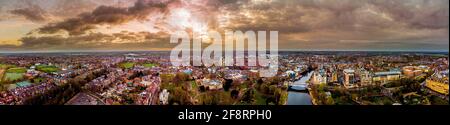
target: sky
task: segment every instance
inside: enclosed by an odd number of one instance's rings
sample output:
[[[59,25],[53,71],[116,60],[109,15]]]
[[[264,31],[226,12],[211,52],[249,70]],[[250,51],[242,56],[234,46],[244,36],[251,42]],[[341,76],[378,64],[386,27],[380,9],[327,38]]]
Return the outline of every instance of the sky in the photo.
[[[443,0],[0,0],[0,51],[65,51],[88,50],[171,50],[176,44],[170,44],[170,35],[177,31],[182,30],[190,33],[195,32],[206,34],[210,31],[218,31],[222,33],[226,31],[279,31],[279,50],[389,50],[422,51],[449,51],[449,0]]]

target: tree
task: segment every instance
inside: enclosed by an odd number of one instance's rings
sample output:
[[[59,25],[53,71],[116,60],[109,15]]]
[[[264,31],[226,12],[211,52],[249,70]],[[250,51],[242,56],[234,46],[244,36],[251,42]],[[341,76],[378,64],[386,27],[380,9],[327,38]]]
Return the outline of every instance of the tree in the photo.
[[[266,93],[269,94],[273,95],[275,92],[275,91],[279,90],[278,89],[277,85],[270,85],[268,90],[270,90]]]
[[[173,103],[177,103],[181,105],[188,105],[192,104],[190,100],[189,93],[186,91],[181,87],[175,87],[173,91],[170,95],[170,101],[173,105]]]
[[[335,104],[334,99],[330,96],[329,95],[326,99],[326,100],[325,104],[328,105],[334,105]]]
[[[270,89],[269,91],[269,85],[265,83],[261,84],[260,88],[260,92],[265,93],[269,93]]]
[[[185,81],[189,81],[187,80],[189,79],[187,74],[183,73],[177,73],[173,79],[173,82],[177,84],[181,84],[185,82]]]
[[[233,90],[230,92],[230,96],[234,99],[238,98],[239,95],[239,91],[237,90]]]
[[[254,90],[253,89],[250,89],[246,90],[246,91],[243,96],[242,100],[243,102],[252,103],[253,102],[254,94]]]
[[[230,105],[232,104],[233,100],[230,95],[231,94],[226,93],[228,92],[218,91],[214,91],[216,96],[218,97],[217,99],[219,100],[216,100],[218,105]]]
[[[282,90],[281,88],[277,88],[274,92],[275,99],[275,103],[278,105],[284,105],[286,100],[287,100],[287,91]]]
[[[200,92],[205,92],[206,90],[207,89],[203,86],[200,86],[199,88]]]
[[[263,82],[262,78],[260,78],[257,80],[257,84],[262,84]]]
[[[233,81],[232,79],[225,79],[225,84],[224,82],[223,88],[225,91],[229,91],[230,87],[231,88]]]

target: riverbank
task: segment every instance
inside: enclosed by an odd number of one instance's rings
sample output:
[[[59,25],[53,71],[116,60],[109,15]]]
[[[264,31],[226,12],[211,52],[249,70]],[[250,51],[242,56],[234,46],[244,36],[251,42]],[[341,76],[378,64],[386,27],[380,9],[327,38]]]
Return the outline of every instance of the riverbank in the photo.
[[[318,105],[317,102],[316,98],[311,92],[311,88],[308,88],[309,96],[310,94],[312,104],[314,105]]]

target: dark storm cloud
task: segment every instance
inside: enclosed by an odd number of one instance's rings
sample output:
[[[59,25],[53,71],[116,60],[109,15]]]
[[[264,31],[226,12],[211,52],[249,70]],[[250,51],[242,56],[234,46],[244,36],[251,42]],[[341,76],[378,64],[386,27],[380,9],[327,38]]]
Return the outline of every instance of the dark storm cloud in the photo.
[[[61,22],[49,24],[39,29],[39,33],[52,34],[62,30],[67,31],[71,35],[79,35],[84,34],[88,30],[95,29],[99,25],[117,25],[122,24],[128,22],[132,20],[145,20],[152,12],[156,12],[156,13],[165,11],[166,6],[169,2],[173,2],[172,0],[167,2],[154,2],[146,0],[139,0],[134,6],[127,8],[122,8],[107,6],[102,6],[98,7],[90,13],[84,13],[75,18],[71,18]]]
[[[58,0],[52,9],[52,14],[53,14],[60,17],[69,18],[73,18],[73,17],[82,13],[89,12],[93,10],[98,6],[99,6],[98,4],[93,2],[89,0]]]
[[[22,43],[20,48],[30,48],[34,49],[45,48],[55,48],[53,47],[62,48],[80,47],[99,48],[107,48],[110,46],[114,46],[117,44],[121,44],[121,45],[125,43],[130,44],[138,44],[158,42],[163,41],[166,43],[169,43],[165,41],[169,39],[168,34],[160,32],[156,33],[142,32],[129,32],[123,31],[123,32],[111,34],[96,33],[92,33],[84,35],[66,37],[55,35],[56,36],[35,37],[29,36],[31,37],[24,37],[20,40]],[[150,45],[146,47],[151,47]]]
[[[289,33],[302,32],[307,32],[313,30],[319,30],[323,29],[330,30],[350,31],[355,30],[363,30],[369,33],[373,31],[382,30],[388,28],[396,28],[400,27],[408,28],[431,29],[443,29],[448,28],[449,17],[448,6],[448,0],[434,0],[430,1],[416,0],[397,0],[393,1],[389,0],[341,0],[337,1],[331,0],[279,0],[266,3],[255,3],[243,4],[239,9],[229,10],[240,15],[233,19],[234,26],[230,28],[237,29],[271,29]],[[247,11],[255,15],[246,16],[241,13]]]
[[[44,22],[48,20],[50,15],[43,9],[40,6],[36,5],[30,5],[30,7],[17,9],[9,11],[11,12],[9,13],[16,15],[25,17],[28,21],[29,20],[33,22]]]
[[[337,1],[331,0],[280,0],[268,2],[251,2],[239,5],[238,9],[228,9],[238,15],[231,18],[233,24],[227,28],[233,29],[256,30],[276,30],[280,32],[280,48],[303,48],[334,49],[353,49],[357,48],[362,49],[429,49],[433,48],[438,49],[448,48],[448,37],[449,11],[448,0],[355,0],[341,0]],[[353,43],[344,42],[346,43],[338,42],[341,40],[353,40]]]
[[[3,19],[3,15],[2,17],[3,13],[3,6],[0,6],[0,21],[4,20]]]
[[[34,37],[24,37],[19,41],[22,41],[22,45],[20,46],[31,48],[38,47],[42,46],[55,45],[55,46],[60,45],[64,43],[64,38],[55,36],[50,36],[52,37],[38,37],[40,38]]]

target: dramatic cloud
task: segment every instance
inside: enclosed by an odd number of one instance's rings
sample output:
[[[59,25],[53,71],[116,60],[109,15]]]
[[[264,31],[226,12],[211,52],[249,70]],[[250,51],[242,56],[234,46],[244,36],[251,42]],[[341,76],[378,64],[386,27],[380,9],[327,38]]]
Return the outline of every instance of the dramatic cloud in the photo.
[[[9,12],[16,15],[22,16],[31,21],[36,22],[44,22],[48,20],[50,16],[47,12],[38,6],[36,5],[31,5],[31,6],[27,8],[24,8],[16,9]]]
[[[448,47],[442,47],[442,45],[448,45],[448,32],[449,14],[448,1],[444,0],[436,0],[432,1],[422,0],[377,1],[361,0],[341,0],[337,1],[317,0],[287,0],[257,1],[256,0],[226,10],[232,14],[227,15],[228,23],[227,28],[238,30],[276,30],[280,31],[280,47],[287,49],[307,49],[311,48],[330,49],[373,49],[372,45],[381,46],[375,49],[388,49],[393,48],[402,49],[409,48],[421,49],[425,48],[434,50],[430,48],[448,49]],[[349,40],[360,41],[355,43],[340,43],[340,40]]]
[[[2,14],[3,10],[3,8],[4,7],[0,6],[0,21],[4,20],[3,19],[3,12]]]
[[[168,40],[168,34],[163,33],[161,32],[157,33],[139,32],[123,32],[111,34],[93,33],[83,35],[67,37],[60,36],[56,35],[57,36],[34,37],[30,36],[31,37],[25,37],[20,40],[22,43],[21,47],[31,49],[42,49],[44,50],[50,48],[59,48],[57,49],[71,48],[75,47],[76,48],[95,49],[108,48],[114,46],[125,44],[138,44],[142,47],[152,48],[153,42],[158,42]],[[120,49],[119,47],[114,49]]]
[[[102,3],[107,3],[105,2],[95,3],[94,1],[86,0],[58,0],[55,4],[52,10],[53,14],[61,17],[74,18],[72,17],[83,13],[90,12],[93,10]],[[106,1],[109,3],[111,3],[111,0]]]
[[[122,8],[107,6],[101,6],[97,8],[91,13],[84,13],[80,15],[76,18],[69,19],[62,22],[54,23],[47,25],[39,29],[39,33],[45,33],[50,34],[55,33],[61,30],[67,31],[71,35],[77,35],[84,34],[86,30],[91,30],[97,28],[97,25],[117,25],[126,23],[132,20],[144,20],[152,13],[159,13],[164,12],[166,7],[168,3],[173,1],[163,2],[149,2],[144,0],[140,0],[132,7],[126,8]]]
[[[189,32],[195,32],[206,33],[210,31],[240,30],[244,31],[271,30],[279,31],[279,49],[294,49],[364,50],[448,50],[449,38],[449,0],[311,0],[166,0],[146,0],[116,1],[112,2],[108,0],[39,0],[49,6],[39,4],[42,8],[34,7],[15,7],[14,14],[23,16],[30,20],[41,21],[46,19],[45,12],[58,18],[59,20],[44,24],[33,30],[22,38],[18,38],[21,43],[20,48],[32,47],[52,49],[52,47],[63,48],[71,45],[86,49],[107,48],[120,48],[120,46],[132,48],[143,48],[139,46],[152,45],[152,48],[166,48],[170,46],[168,39],[171,33],[177,30],[185,30]],[[44,13],[40,14],[30,15],[29,12],[40,12],[40,10]]]
[[[359,0],[358,1],[352,0],[327,1],[319,0],[282,0],[274,1],[265,3],[251,2],[248,4],[243,4],[237,9],[229,9],[233,14],[232,23],[237,29],[241,28],[272,29],[276,29],[280,31],[293,32],[303,32],[311,30],[374,30],[380,30],[388,28],[396,28],[400,27],[409,28],[439,29],[448,28],[449,17],[448,6],[448,1],[444,0],[425,1],[417,0],[381,1]]]

